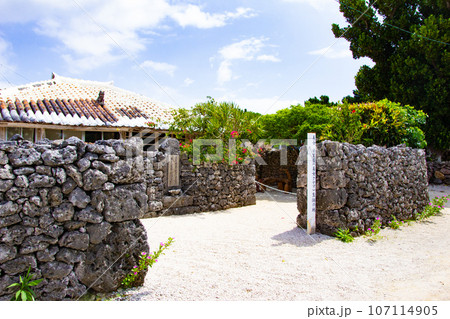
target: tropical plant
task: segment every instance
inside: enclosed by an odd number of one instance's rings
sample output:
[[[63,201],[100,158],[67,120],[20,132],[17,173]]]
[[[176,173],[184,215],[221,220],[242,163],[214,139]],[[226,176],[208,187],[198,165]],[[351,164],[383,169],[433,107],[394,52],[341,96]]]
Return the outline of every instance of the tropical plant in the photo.
[[[31,273],[30,275],[31,267],[29,267],[27,273],[23,278],[19,275],[19,282],[17,283],[13,283],[6,288],[17,287],[17,290],[13,296],[11,300],[14,301],[34,301],[35,299],[35,294],[31,287],[36,286],[40,283],[43,279],[32,280],[33,275]]]
[[[254,143],[257,142],[261,134],[261,129],[258,121],[260,114],[241,109],[236,104],[228,102],[218,102],[209,96],[207,102],[196,104],[193,108],[189,109],[182,108],[175,110],[173,114],[174,119],[171,125],[170,129],[179,139],[186,140],[197,138],[208,139],[220,139],[227,143],[233,131],[239,132],[241,139],[247,139]]]

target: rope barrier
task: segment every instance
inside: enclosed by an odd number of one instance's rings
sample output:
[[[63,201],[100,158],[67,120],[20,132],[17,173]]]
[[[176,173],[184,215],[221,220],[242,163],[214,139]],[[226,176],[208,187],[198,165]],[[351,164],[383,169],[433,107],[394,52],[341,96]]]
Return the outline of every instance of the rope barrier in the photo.
[[[297,194],[295,193],[283,191],[278,189],[265,184],[261,183],[257,181],[254,182],[256,183],[267,188],[283,193],[291,195],[293,195],[297,196]]]

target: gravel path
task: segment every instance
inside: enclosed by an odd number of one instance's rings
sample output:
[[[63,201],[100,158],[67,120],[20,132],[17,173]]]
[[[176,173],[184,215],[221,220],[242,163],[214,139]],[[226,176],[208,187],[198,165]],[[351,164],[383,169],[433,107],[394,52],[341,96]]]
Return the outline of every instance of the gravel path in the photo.
[[[373,243],[362,237],[358,238],[352,243],[347,244],[321,234],[307,236],[304,231],[296,227],[295,220],[297,213],[295,197],[272,192],[258,195],[257,205],[223,211],[181,216],[174,216],[142,220],[148,232],[151,249],[155,248],[170,236],[175,237],[174,243],[148,273],[144,287],[130,291],[125,299],[132,300],[357,300],[450,300],[450,259],[448,255],[450,244],[450,201],[446,206],[443,216],[434,216],[425,222],[413,223],[398,230],[384,229],[380,232],[382,238]],[[442,196],[450,194],[450,187],[430,187],[430,196]]]

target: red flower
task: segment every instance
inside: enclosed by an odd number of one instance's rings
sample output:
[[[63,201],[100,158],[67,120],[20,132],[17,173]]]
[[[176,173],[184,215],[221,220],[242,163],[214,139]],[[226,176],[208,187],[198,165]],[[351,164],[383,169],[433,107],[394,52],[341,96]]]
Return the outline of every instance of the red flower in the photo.
[[[356,111],[357,110],[352,110],[352,113],[355,113]]]
[[[244,155],[247,151],[247,149],[245,147],[242,152],[243,152]]]

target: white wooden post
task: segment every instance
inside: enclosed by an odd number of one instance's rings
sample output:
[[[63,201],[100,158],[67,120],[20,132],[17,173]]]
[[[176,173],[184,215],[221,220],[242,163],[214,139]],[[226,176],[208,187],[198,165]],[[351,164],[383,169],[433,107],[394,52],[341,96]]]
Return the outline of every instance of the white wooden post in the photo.
[[[316,227],[316,133],[308,133],[307,136],[307,234],[314,234]]]

